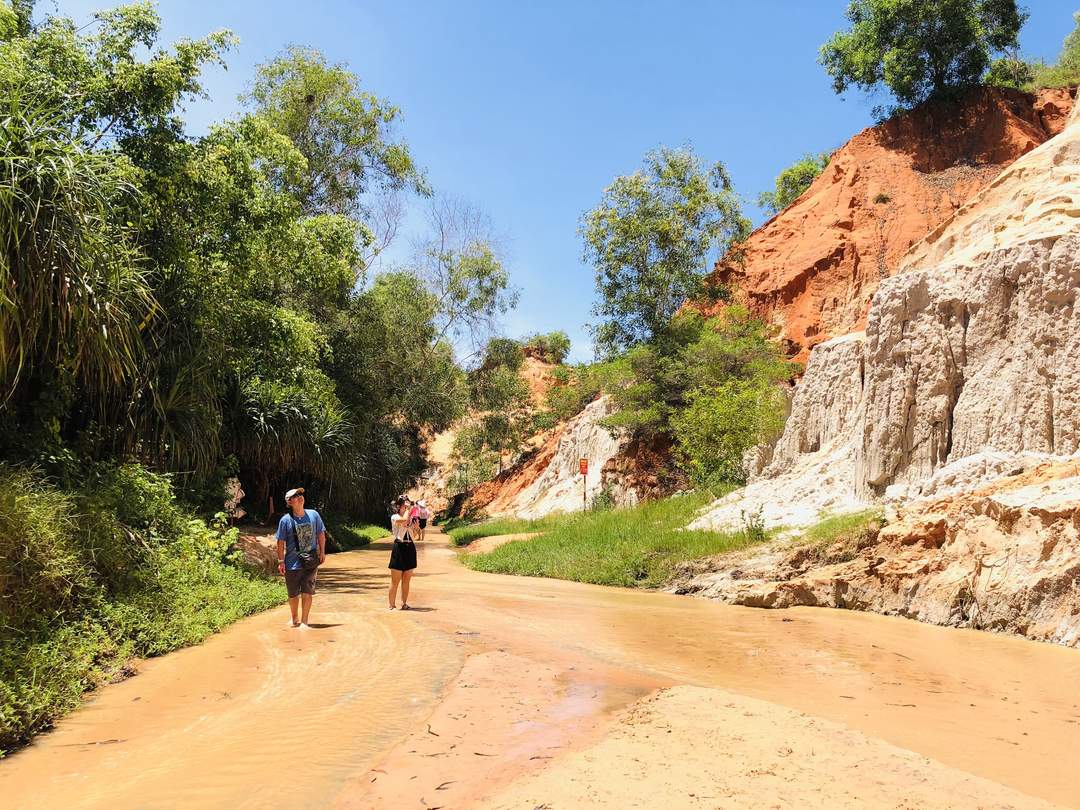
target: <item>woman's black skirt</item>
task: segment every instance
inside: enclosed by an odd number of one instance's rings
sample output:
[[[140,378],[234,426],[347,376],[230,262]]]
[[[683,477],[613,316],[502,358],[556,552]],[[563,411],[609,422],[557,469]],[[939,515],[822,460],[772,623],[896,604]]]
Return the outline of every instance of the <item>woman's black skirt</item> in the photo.
[[[400,541],[394,540],[393,547],[388,568],[401,571],[409,571],[417,568],[417,558],[415,544],[411,541]]]

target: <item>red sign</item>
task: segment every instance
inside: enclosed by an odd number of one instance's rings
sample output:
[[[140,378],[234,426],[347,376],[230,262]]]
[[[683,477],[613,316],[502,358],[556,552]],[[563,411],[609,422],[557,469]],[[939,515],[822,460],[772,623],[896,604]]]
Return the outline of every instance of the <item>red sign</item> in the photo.
[[[588,458],[580,458],[579,463],[580,475],[586,476],[588,472]]]

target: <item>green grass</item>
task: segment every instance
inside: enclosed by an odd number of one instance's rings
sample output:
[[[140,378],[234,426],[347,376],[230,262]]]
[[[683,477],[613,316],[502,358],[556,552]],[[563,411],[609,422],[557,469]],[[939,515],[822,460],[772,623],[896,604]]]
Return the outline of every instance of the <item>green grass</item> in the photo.
[[[801,537],[805,541],[820,544],[828,544],[855,535],[861,535],[869,525],[876,522],[880,523],[883,516],[881,510],[868,510],[860,512],[840,515],[826,516],[818,523],[808,528]]]
[[[528,520],[512,518],[500,518],[469,524],[459,524],[447,530],[453,546],[467,546],[475,540],[486,537],[541,531],[549,528],[568,518],[566,515],[555,515],[535,520]]]
[[[684,561],[740,549],[761,541],[744,531],[728,533],[681,530],[712,497],[706,492],[651,502],[633,508],[560,516],[537,538],[509,543],[487,553],[465,557],[464,564],[477,571],[557,578],[604,585],[655,587],[670,579],[674,566]],[[504,525],[499,533],[507,533]]]
[[[374,541],[383,539],[390,536],[390,530],[385,527],[372,524],[348,522],[340,523],[335,522],[329,526],[333,536],[343,550],[349,550],[359,548],[367,545]]]

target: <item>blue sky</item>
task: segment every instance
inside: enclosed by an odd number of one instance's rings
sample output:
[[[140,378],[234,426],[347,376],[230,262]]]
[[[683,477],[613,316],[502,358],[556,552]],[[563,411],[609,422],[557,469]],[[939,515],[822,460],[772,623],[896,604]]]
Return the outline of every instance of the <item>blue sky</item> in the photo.
[[[725,162],[756,223],[762,217],[750,201],[803,152],[834,149],[871,122],[873,100],[855,93],[837,98],[816,59],[818,46],[844,25],[845,0],[763,0],[740,2],[588,2],[394,1],[162,0],[165,41],[228,27],[241,41],[228,58],[228,71],[211,70],[205,82],[212,99],[190,105],[187,118],[194,133],[239,111],[237,100],[256,67],[292,43],[320,48],[331,61],[347,63],[369,90],[398,104],[404,116],[397,133],[406,139],[435,189],[464,199],[489,213],[504,241],[512,276],[523,297],[503,329],[509,336],[563,328],[574,341],[573,359],[592,357],[586,328],[593,299],[593,273],[582,261],[578,222],[614,177],[637,169],[645,152],[659,145],[691,145],[704,160]],[[1027,0],[1031,17],[1021,36],[1025,56],[1054,59],[1071,27],[1078,0]],[[54,10],[86,21],[93,11],[117,4],[99,0],[40,0],[38,14]],[[409,236],[421,226],[420,211],[413,210],[388,258],[395,262],[407,256]]]

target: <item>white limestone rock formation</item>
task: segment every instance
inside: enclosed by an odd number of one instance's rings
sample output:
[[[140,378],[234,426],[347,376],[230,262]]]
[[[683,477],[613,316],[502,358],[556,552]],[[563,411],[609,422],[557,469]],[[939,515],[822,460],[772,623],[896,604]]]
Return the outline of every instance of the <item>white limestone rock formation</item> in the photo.
[[[599,422],[613,411],[609,397],[601,397],[587,406],[581,413],[570,421],[562,432],[551,460],[535,480],[515,496],[511,505],[499,513],[532,519],[553,513],[580,510],[583,506],[583,486],[579,468],[579,460],[587,457],[589,465],[584,487],[586,500],[598,494],[602,488],[602,468],[627,442],[623,436],[616,436]],[[631,493],[615,493],[624,503],[632,499]]]

